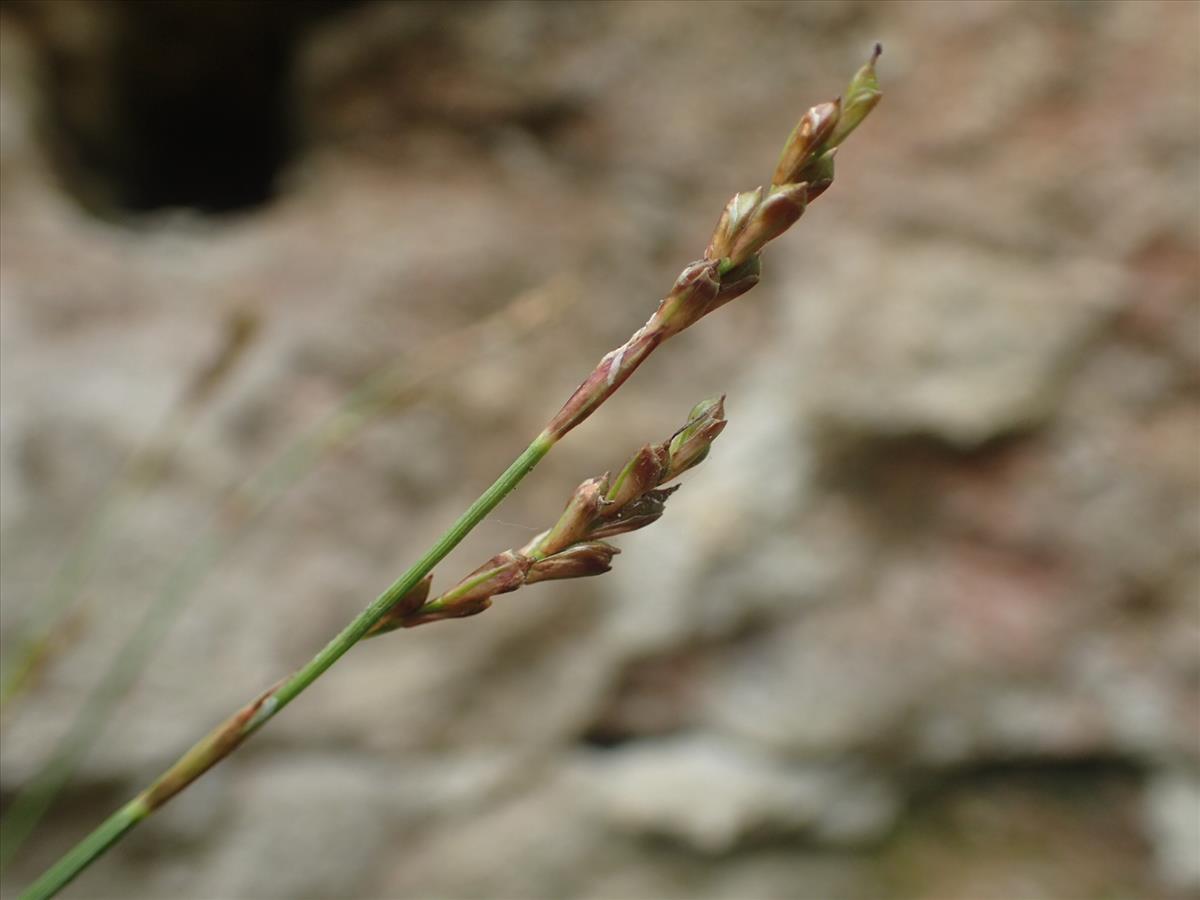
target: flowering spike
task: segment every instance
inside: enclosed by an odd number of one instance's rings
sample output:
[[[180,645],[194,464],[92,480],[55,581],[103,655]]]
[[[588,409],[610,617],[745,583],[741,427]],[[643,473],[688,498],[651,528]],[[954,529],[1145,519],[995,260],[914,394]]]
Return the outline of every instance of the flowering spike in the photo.
[[[543,581],[583,577],[601,574],[610,570],[612,557],[620,552],[617,547],[602,541],[596,540],[580,543],[533,563],[525,579],[526,585]]]
[[[745,270],[766,243],[783,233],[833,182],[833,152],[881,99],[873,65],[881,49],[877,46],[870,60],[854,77],[843,100],[819,104],[808,110],[790,136],[774,173],[769,192],[760,188],[734,195],[726,205],[714,229],[703,259],[686,267],[649,321],[622,346],[607,354],[547,425],[545,438],[556,442],[598,408],[662,342],[756,285],[759,270]]]
[[[670,456],[665,444],[643,446],[617,477],[606,497],[611,502],[601,512],[601,516],[607,518],[612,517],[625,505],[659,484],[668,471]]]

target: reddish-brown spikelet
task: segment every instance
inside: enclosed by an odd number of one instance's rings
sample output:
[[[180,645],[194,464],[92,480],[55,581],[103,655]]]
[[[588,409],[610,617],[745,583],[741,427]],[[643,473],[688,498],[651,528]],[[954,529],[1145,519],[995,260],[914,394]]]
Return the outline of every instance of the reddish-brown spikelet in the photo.
[[[585,577],[601,574],[610,570],[613,556],[620,552],[618,548],[602,541],[587,541],[573,546],[556,554],[534,562],[527,573],[525,584],[531,584],[543,581]]]

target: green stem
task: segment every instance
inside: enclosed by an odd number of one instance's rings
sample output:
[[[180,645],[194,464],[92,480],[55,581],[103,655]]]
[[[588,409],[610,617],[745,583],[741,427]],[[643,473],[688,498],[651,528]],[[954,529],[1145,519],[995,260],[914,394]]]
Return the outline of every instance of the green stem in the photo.
[[[151,812],[139,796],[121,807],[66,854],[36,882],[21,895],[21,900],[44,900],[53,896],[81,871],[98,858]]]
[[[488,487],[417,562],[411,567],[305,665],[253,706],[254,713],[244,721],[237,720],[236,734],[220,733],[204,738],[144,792],[117,811],[52,866],[21,895],[22,900],[39,900],[55,895],[132,828],[270,720],[343,656],[404,596],[506,497],[552,448],[557,438],[543,431],[489,488]]]

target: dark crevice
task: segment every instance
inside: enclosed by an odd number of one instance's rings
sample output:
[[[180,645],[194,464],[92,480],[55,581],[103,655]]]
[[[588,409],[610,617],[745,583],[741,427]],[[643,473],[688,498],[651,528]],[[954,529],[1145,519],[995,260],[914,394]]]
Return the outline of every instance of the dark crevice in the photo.
[[[42,56],[46,103],[43,126],[50,156],[66,188],[86,207],[104,215],[147,212],[167,208],[190,208],[206,213],[225,213],[257,206],[273,198],[280,173],[300,147],[293,100],[293,71],[298,41],[313,21],[352,4],[324,2],[246,4],[224,0],[168,0],[152,3],[116,2],[68,8],[57,19],[37,4],[19,7]],[[74,26],[92,33],[91,41],[64,40],[64,19],[74,15]]]
[[[1079,797],[1086,799],[1094,795],[1098,784],[1133,787],[1140,785],[1146,776],[1146,765],[1135,759],[1113,755],[1094,754],[1062,758],[1030,756],[1001,759],[981,759],[947,770],[922,770],[908,773],[909,806],[918,806],[935,803],[942,795],[960,790],[1011,789],[1018,785],[1030,790],[1042,791],[1066,798]]]
[[[276,176],[289,157],[294,145],[286,92],[292,52],[286,35],[275,30],[212,29],[199,40],[157,41],[156,25],[139,16],[116,44],[112,75],[117,117],[124,132],[120,143],[124,151],[107,160],[98,160],[113,186],[116,205],[135,212],[170,207],[193,207],[204,212],[223,212],[258,205],[272,198]]]

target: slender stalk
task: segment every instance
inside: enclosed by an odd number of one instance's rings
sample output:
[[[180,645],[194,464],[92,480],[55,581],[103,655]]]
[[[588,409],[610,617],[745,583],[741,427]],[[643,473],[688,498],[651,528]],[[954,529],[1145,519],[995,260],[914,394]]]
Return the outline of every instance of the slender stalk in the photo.
[[[66,854],[36,882],[22,894],[22,898],[50,898],[59,891],[90,863],[101,856],[150,813],[140,795],[128,802],[116,811]],[[63,873],[66,877],[51,878],[57,872]]]

